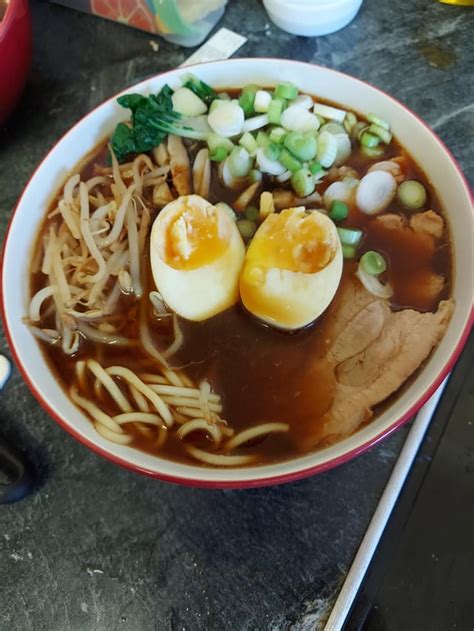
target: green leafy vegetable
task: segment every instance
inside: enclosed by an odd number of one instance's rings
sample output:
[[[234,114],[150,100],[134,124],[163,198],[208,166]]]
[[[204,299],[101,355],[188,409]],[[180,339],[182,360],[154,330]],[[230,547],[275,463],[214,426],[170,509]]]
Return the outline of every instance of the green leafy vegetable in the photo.
[[[192,91],[208,105],[214,100],[218,98],[218,94],[213,88],[203,81],[199,79],[193,75],[190,75],[188,79],[184,84],[184,86]]]

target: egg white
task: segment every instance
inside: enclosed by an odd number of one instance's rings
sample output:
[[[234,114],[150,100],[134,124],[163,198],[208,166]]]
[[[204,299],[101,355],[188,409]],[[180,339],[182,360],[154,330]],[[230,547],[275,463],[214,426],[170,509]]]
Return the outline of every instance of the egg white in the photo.
[[[211,317],[225,310],[237,302],[239,298],[238,284],[245,253],[245,246],[235,223],[222,208],[213,206],[197,194],[178,198],[163,208],[154,222],[151,233],[150,244],[150,256],[152,273],[156,287],[166,304],[178,315],[191,321],[201,321]],[[177,269],[166,262],[164,254],[170,225],[189,207],[200,209],[210,209],[217,216],[221,234],[225,235],[227,246],[221,256],[210,262],[194,269]]]
[[[241,276],[240,287],[242,301],[247,310],[259,319],[274,327],[286,330],[294,330],[307,326],[319,317],[329,306],[338,288],[342,274],[343,264],[342,247],[334,224],[325,214],[317,213],[317,219],[324,231],[326,237],[334,248],[334,256],[324,268],[314,273],[297,272],[275,266],[270,267],[265,265],[258,252],[262,240],[268,239],[268,235],[263,236],[259,227],[248,249]],[[294,208],[295,213],[304,213],[304,208]]]

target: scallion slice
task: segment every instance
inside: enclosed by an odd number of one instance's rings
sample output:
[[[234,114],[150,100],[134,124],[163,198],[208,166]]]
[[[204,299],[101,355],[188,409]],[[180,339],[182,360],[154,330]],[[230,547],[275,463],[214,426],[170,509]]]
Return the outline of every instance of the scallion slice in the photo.
[[[216,147],[213,151],[211,151],[209,156],[211,161],[217,162],[221,162],[226,159],[229,154],[229,152],[225,147],[221,146],[220,147]]]
[[[372,123],[369,127],[368,132],[369,132],[377,136],[387,145],[391,142],[393,137],[391,133],[384,128],[376,124]]]
[[[311,195],[315,189],[315,185],[313,177],[310,171],[306,168],[302,168],[294,173],[291,179],[291,184],[294,190],[298,196],[302,198]]]
[[[285,102],[281,99],[272,99],[268,107],[268,116],[270,124],[279,125],[281,120],[281,115]]]
[[[262,180],[262,172],[257,169],[251,169],[249,173],[249,182],[254,183]]]
[[[296,98],[298,94],[298,88],[293,84],[289,82],[283,82],[278,84],[275,90],[275,98],[280,99],[284,99],[291,100]]]
[[[369,115],[368,113],[367,119],[369,122],[379,126],[388,131],[390,130],[390,125],[385,120],[381,119],[374,114],[370,113]]]
[[[380,142],[380,138],[377,136],[373,134],[368,131],[364,131],[361,136],[360,141],[363,146],[371,148],[378,146]]]
[[[282,149],[278,158],[280,163],[288,170],[294,173],[301,169],[303,165],[300,161],[293,156],[287,149]]]
[[[250,155],[254,154],[258,147],[257,143],[254,137],[249,132],[245,132],[239,140],[239,144],[247,150]]]
[[[239,98],[239,105],[243,110],[246,118],[250,117],[255,111],[254,109],[255,97],[255,92],[248,92],[240,94],[242,95]]]
[[[270,132],[269,137],[271,141],[276,143],[279,144],[283,142],[286,136],[287,132],[284,128],[280,127],[274,127]]]
[[[334,221],[343,221],[347,218],[349,213],[349,209],[348,205],[344,202],[339,200],[334,200],[331,205],[329,213],[329,217]]]
[[[259,209],[258,209],[254,206],[249,206],[245,209],[244,214],[245,218],[253,222],[254,222],[258,221],[260,213]]]
[[[425,187],[419,182],[415,180],[406,180],[399,185],[397,192],[398,199],[405,208],[412,210],[416,210],[422,208],[426,202],[427,195]]]
[[[249,239],[255,234],[257,227],[255,222],[247,219],[241,219],[236,222],[237,227],[241,235],[245,239]]]
[[[245,148],[241,147],[234,147],[228,158],[228,167],[230,172],[233,177],[238,178],[247,176],[251,168],[252,164],[252,160],[248,152]]]
[[[379,253],[373,250],[369,250],[363,254],[360,260],[360,264],[363,269],[367,273],[371,275],[378,275],[386,271],[387,267],[387,263],[384,257]]]
[[[315,136],[311,134],[304,134],[297,132],[289,132],[284,141],[284,146],[297,158],[302,161],[310,161],[316,156],[317,150],[317,142]]]
[[[356,258],[357,253],[357,249],[354,246],[342,244],[342,248],[343,258],[346,259],[352,259]]]
[[[265,156],[270,160],[275,161],[279,159],[279,157],[281,150],[281,146],[277,144],[270,141],[263,147],[263,148]]]
[[[337,227],[337,231],[342,244],[356,247],[360,243],[363,234],[362,230],[355,228],[347,228]]]

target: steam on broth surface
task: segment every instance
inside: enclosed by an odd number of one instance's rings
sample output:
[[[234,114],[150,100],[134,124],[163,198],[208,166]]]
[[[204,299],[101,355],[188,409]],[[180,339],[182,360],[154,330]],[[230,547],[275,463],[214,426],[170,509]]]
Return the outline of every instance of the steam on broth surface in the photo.
[[[371,418],[420,366],[443,335],[451,314],[451,252],[447,230],[435,193],[423,173],[392,136],[387,123],[373,115],[364,118],[296,92],[296,87],[283,83],[272,92],[253,86],[221,94],[192,77],[181,90],[163,89],[158,97],[128,97],[121,103],[132,109],[132,125],[118,125],[109,150],[104,142],[70,176],[51,207],[39,235],[31,273],[32,299],[26,323],[38,338],[60,383],[105,438],[174,460],[220,466],[264,464],[301,455],[345,437]],[[155,137],[144,140],[143,128],[152,120]]]

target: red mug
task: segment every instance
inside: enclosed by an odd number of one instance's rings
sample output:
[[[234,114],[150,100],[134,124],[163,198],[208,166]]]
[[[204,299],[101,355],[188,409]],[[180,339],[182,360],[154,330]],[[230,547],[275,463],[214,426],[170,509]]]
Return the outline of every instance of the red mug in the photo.
[[[9,0],[4,16],[0,23],[0,125],[6,120],[23,91],[31,61],[32,42],[31,31],[31,23],[28,0]]]

